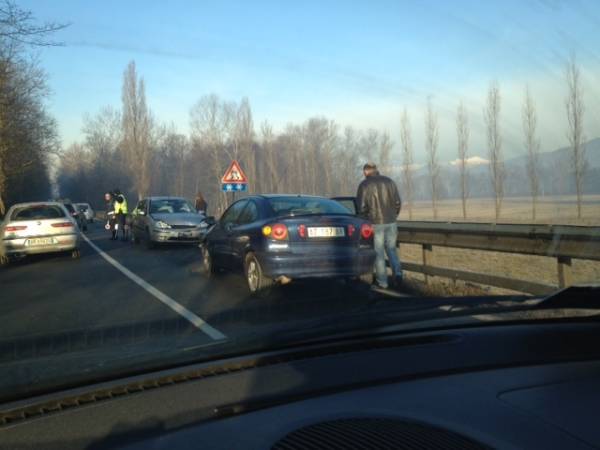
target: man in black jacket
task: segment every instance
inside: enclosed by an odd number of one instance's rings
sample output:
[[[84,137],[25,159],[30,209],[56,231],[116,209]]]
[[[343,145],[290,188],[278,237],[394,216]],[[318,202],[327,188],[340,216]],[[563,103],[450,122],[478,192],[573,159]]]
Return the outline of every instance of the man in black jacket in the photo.
[[[357,198],[358,214],[371,222],[374,228],[374,246],[376,253],[376,261],[375,266],[377,287],[388,288],[388,280],[385,259],[386,252],[391,266],[395,284],[398,288],[402,282],[402,273],[400,261],[397,254],[396,244],[397,236],[397,227],[396,220],[401,208],[401,199],[395,182],[387,177],[380,175],[374,163],[366,163],[363,168],[365,178],[358,187]]]

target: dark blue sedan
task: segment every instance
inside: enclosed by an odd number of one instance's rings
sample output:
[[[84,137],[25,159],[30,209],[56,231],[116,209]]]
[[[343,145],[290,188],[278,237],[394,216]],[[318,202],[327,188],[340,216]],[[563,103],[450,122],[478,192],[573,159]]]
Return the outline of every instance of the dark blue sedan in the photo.
[[[232,204],[205,237],[201,246],[204,272],[210,275],[220,269],[237,270],[243,269],[250,292],[254,294],[267,289],[277,282],[286,283],[294,279],[341,277],[371,283],[375,254],[373,248],[373,229],[371,224],[355,215],[346,207],[334,200],[317,196],[269,195],[256,195],[241,199]]]

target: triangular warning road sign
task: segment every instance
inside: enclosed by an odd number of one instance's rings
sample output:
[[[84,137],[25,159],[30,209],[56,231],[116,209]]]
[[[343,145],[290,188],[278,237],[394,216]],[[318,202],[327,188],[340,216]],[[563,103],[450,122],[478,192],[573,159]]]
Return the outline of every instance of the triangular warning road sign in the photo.
[[[236,160],[233,160],[225,173],[222,178],[221,183],[248,183],[248,180],[245,174],[242,170],[239,164]]]

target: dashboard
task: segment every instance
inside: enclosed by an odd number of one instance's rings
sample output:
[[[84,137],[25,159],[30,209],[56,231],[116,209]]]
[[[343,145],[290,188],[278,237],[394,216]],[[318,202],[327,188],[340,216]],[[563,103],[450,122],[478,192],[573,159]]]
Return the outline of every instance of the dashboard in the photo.
[[[412,448],[502,448],[587,449],[600,447],[599,413],[600,390],[600,326],[595,320],[576,320],[486,325],[398,334],[389,331],[382,335],[348,337],[207,363],[184,366],[6,404],[0,406],[0,448],[20,449],[45,448],[205,449]]]

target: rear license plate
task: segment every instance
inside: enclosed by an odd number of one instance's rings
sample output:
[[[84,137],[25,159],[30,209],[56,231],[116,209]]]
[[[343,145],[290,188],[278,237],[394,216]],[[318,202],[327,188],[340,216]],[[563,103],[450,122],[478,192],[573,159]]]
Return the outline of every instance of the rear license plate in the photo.
[[[323,237],[327,238],[332,237],[345,237],[345,232],[343,227],[308,227],[308,236],[312,238],[315,237]]]
[[[52,238],[38,238],[34,239],[28,239],[27,243],[29,246],[50,245],[54,243],[54,239]]]

